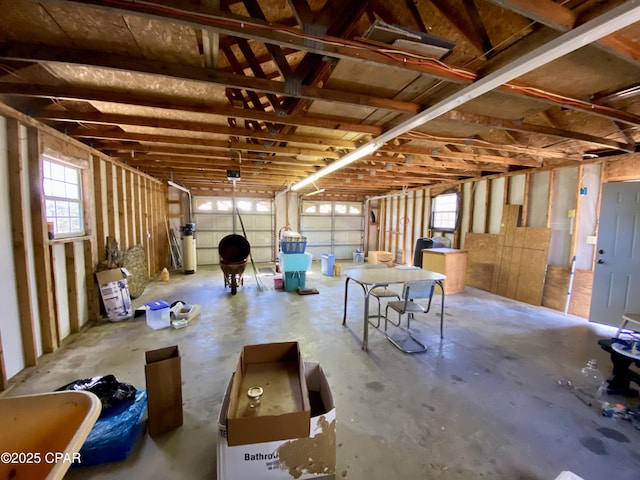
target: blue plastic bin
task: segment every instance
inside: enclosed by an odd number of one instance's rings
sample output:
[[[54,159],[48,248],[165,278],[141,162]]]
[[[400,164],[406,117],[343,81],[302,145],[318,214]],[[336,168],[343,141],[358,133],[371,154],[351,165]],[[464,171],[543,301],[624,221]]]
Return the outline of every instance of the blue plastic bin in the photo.
[[[356,250],[353,254],[353,261],[357,263],[363,263],[364,261],[364,252],[363,252]]]
[[[296,271],[306,271],[310,269],[313,257],[312,253],[288,254],[280,252],[279,256],[281,271],[285,272]]]
[[[305,288],[306,280],[306,271],[292,271],[290,272],[285,272],[284,279],[284,287],[285,291],[290,292],[294,292],[298,287]]]
[[[335,256],[332,254],[321,254],[321,270],[323,275],[334,276],[334,270]]]

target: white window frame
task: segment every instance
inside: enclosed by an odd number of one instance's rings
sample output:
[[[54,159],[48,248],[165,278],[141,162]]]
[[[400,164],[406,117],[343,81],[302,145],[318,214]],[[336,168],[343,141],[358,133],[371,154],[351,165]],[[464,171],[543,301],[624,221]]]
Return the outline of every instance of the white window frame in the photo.
[[[432,198],[431,225],[431,230],[437,232],[443,232],[452,233],[456,231],[459,208],[459,193],[456,191],[446,191]],[[456,206],[452,209],[452,203]]]
[[[42,188],[45,205],[45,212],[46,222],[54,222],[54,238],[69,238],[85,236],[86,232],[84,213],[83,168],[68,162],[63,161],[48,155],[42,155]],[[73,206],[77,206],[77,212],[71,213]],[[67,216],[63,212],[66,204],[68,211]],[[77,220],[77,228],[72,227],[74,220]],[[58,175],[52,172],[52,167],[56,168]],[[76,188],[76,194],[72,190]]]

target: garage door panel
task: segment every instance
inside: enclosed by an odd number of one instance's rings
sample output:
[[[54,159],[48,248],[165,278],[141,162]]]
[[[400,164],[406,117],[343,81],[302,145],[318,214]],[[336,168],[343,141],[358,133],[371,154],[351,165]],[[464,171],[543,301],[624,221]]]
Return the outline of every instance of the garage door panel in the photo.
[[[336,259],[353,259],[353,253],[360,247],[356,245],[350,245],[348,246],[337,246],[334,248],[335,254]]]
[[[217,247],[218,241],[214,232],[206,232],[196,230],[196,248],[205,247]]]
[[[308,238],[307,252],[314,254],[315,260],[319,259],[322,253],[333,253],[336,259],[352,259],[354,250],[362,248],[363,227],[364,223],[362,203],[352,202],[320,202],[305,201],[303,205],[304,214],[301,219],[301,233]]]
[[[238,217],[233,212],[234,199],[225,197],[194,197],[194,222],[196,222],[197,247],[197,262],[203,264],[219,264],[220,260],[217,249],[221,240],[234,232],[239,235],[245,235]],[[273,230],[273,204],[272,200],[242,199],[236,199],[235,205],[238,206],[246,234],[251,247],[251,251],[254,261],[269,262],[273,260],[274,243]]]
[[[338,231],[334,233],[335,244],[360,244],[362,241],[362,232],[358,231]]]
[[[218,263],[218,258],[217,249],[205,248],[199,248],[198,246],[196,255],[197,265],[207,265],[214,264]]]
[[[331,230],[332,226],[332,220],[330,216],[326,217],[318,215],[308,216],[303,217],[303,226],[306,224],[307,227],[316,230]]]
[[[251,252],[251,256],[256,263],[268,263],[272,261],[271,259],[272,255],[272,251],[271,247],[253,247],[252,245]]]
[[[308,243],[326,245],[331,245],[331,231],[324,232],[320,231],[311,231],[306,233]]]
[[[271,248],[272,242],[272,237],[270,232],[248,232],[249,243],[250,243],[252,249],[254,246],[263,246]]]
[[[357,230],[361,229],[362,222],[361,217],[335,217],[335,225],[334,230],[352,230],[356,229]]]

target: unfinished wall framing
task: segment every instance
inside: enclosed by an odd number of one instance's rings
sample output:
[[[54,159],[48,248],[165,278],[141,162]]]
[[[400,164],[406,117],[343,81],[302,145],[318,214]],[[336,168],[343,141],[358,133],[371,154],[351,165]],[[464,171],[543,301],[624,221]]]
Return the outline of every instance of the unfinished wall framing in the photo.
[[[0,388],[6,388],[8,380],[26,367],[35,365],[40,355],[57,350],[68,336],[100,317],[98,293],[94,272],[99,261],[105,258],[105,237],[115,237],[123,251],[142,243],[147,255],[149,275],[155,275],[166,263],[168,248],[165,228],[167,187],[154,179],[115,161],[96,151],[0,103],[0,217],[9,228],[0,233],[0,248],[13,254],[0,256],[2,272],[15,272],[0,279],[4,302],[4,313],[0,322]],[[85,235],[49,240],[42,187],[42,157],[44,153],[56,160],[79,167],[83,196],[82,201]]]
[[[601,186],[603,182],[634,180],[640,179],[640,155],[633,155],[627,159],[611,161],[600,159],[581,162],[567,167],[547,168],[496,175],[449,185],[414,190],[405,192],[406,202],[393,195],[379,199],[380,213],[377,249],[393,252],[396,258],[398,246],[404,249],[401,263],[410,264],[416,237],[431,236],[429,229],[430,201],[432,196],[449,188],[458,187],[461,195],[458,228],[454,237],[454,246],[468,250],[467,285],[472,286],[530,303],[560,310],[565,310],[572,262],[575,256],[576,268],[568,313],[588,318],[595,253],[594,240],[598,233],[597,228]],[[504,220],[518,210],[518,220],[511,228],[515,228],[513,237],[507,236],[503,226]],[[403,231],[400,219],[406,210],[410,213],[415,228]],[[520,271],[530,273],[520,281]]]

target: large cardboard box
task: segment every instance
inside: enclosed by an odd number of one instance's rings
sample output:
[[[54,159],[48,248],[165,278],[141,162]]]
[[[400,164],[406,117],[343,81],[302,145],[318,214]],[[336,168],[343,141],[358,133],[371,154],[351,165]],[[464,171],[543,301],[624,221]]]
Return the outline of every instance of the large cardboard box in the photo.
[[[230,402],[233,377],[227,388],[218,420],[217,471],[217,480],[244,480],[252,478],[267,479],[286,479],[335,478],[336,462],[336,411],[331,391],[321,366],[317,363],[305,362],[305,376],[311,404],[310,431],[309,435],[303,438],[299,438],[235,446],[229,446],[227,441],[226,414]]]
[[[147,394],[148,414],[148,431],[151,436],[155,436],[183,425],[182,387],[181,370],[181,357],[178,345],[145,352],[146,363],[145,368],[145,374]]]
[[[310,406],[301,353],[297,341],[244,346],[231,385],[231,395],[226,414],[227,438],[230,446],[304,437],[309,435]],[[259,408],[253,408],[246,393],[253,387],[261,387],[263,391]]]
[[[102,301],[107,318],[112,321],[117,321],[129,319],[133,317],[133,309],[131,303],[130,295],[127,283],[127,277],[130,273],[124,268],[117,268],[96,273],[96,278],[98,283]]]

